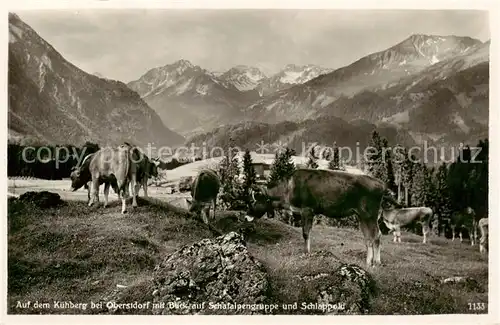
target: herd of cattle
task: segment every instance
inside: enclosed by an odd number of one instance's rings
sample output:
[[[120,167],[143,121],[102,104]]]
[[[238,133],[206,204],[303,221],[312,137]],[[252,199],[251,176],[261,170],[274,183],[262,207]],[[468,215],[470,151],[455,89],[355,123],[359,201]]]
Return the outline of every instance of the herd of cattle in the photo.
[[[432,208],[424,207],[401,208],[383,182],[368,175],[352,174],[340,171],[313,169],[297,169],[288,180],[281,181],[269,188],[263,186],[251,191],[251,201],[245,214],[246,223],[267,215],[268,218],[273,218],[276,211],[300,216],[305,249],[309,254],[310,250],[310,234],[315,214],[333,218],[357,215],[367,248],[366,262],[369,267],[380,263],[380,241],[381,233],[378,223],[380,219],[393,232],[394,242],[401,242],[401,228],[416,221],[422,225],[423,243],[426,243],[433,214]],[[147,198],[147,180],[158,175],[158,161],[150,159],[139,150],[126,143],[115,148],[104,148],[86,157],[80,165],[73,168],[71,175],[71,187],[73,191],[85,186],[88,191],[89,206],[98,201],[99,186],[104,183],[104,207],[108,202],[109,187],[112,187],[122,202],[122,213],[127,212],[126,201],[132,191],[132,207],[138,206],[136,199],[141,185]],[[209,224],[210,210],[213,205],[213,217],[215,217],[216,201],[221,185],[219,177],[215,171],[207,169],[200,171],[193,181],[191,188],[191,199],[187,200],[189,205],[189,212],[201,217],[204,223]],[[488,218],[479,219],[471,207],[459,213],[455,213],[447,220],[452,231],[454,241],[456,230],[462,242],[462,231],[467,228],[472,246],[477,240],[477,229],[479,228],[481,235],[479,248],[481,253],[487,252],[488,242]],[[381,208],[384,200],[396,207],[389,209]]]

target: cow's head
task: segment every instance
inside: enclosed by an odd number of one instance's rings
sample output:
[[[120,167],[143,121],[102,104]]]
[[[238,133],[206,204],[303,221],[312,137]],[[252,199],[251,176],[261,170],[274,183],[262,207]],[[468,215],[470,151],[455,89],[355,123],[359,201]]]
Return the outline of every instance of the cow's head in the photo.
[[[154,178],[158,177],[158,165],[159,163],[154,160],[150,161],[147,161],[147,172],[149,176],[150,177],[154,177]]]
[[[73,192],[79,189],[87,183],[87,180],[85,180],[82,174],[81,169],[75,166],[76,167],[73,167],[70,175],[71,183],[71,189]]]
[[[275,212],[274,199],[270,196],[263,190],[256,192],[254,190],[250,190],[251,200],[248,209],[246,213],[245,219],[250,222],[257,218],[261,218],[266,212],[269,218],[274,218]]]
[[[200,212],[202,208],[202,204],[199,204],[201,203],[197,201],[192,199],[193,198],[186,198],[186,200],[188,207],[188,211],[191,213],[198,213]]]

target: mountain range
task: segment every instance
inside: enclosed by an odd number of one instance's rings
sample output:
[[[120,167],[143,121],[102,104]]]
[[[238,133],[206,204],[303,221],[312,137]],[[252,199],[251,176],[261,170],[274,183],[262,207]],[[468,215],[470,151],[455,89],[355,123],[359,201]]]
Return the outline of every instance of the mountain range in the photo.
[[[204,134],[209,141],[213,128],[228,129],[226,125],[252,121],[272,124],[288,121],[299,123],[309,119],[313,121],[326,116],[334,116],[346,121],[365,120],[367,126],[390,127],[407,131],[418,144],[424,140],[444,145],[455,145],[461,142],[474,142],[488,135],[489,65],[489,42],[484,42],[468,37],[424,35],[416,34],[385,50],[367,55],[349,65],[335,70],[311,65],[304,66],[286,65],[283,70],[268,78],[255,67],[238,66],[223,73],[214,73],[192,65],[213,85],[217,84],[222,91],[216,92],[208,91],[186,99],[179,94],[201,85],[191,78],[188,88],[184,87],[185,73],[166,82],[161,79],[156,84],[168,85],[161,89],[162,96],[141,93],[141,89],[136,86],[138,82],[149,84],[146,75],[128,85],[139,92],[148,104],[162,116],[166,125],[187,136]],[[207,117],[202,120],[195,120],[190,114]],[[169,70],[178,63],[155,69]],[[179,119],[187,119],[192,125],[178,123]],[[252,132],[246,123],[247,132]],[[196,104],[191,103],[197,98]]]
[[[8,123],[9,133],[18,138],[31,137],[45,144],[71,144],[80,145],[87,141],[97,142],[101,144],[117,144],[127,140],[138,145],[145,145],[149,143],[156,145],[172,145],[182,143],[184,138],[166,127],[155,112],[144,101],[141,97],[122,82],[103,78],[83,71],[67,61],[49,44],[15,14],[9,13],[9,22],[8,90],[9,96]]]
[[[145,74],[126,84],[101,77],[99,73],[87,74],[70,63],[15,15],[9,16],[9,129],[12,135],[28,134],[52,142],[80,142],[87,139],[99,139],[117,142],[124,138],[144,143],[156,142],[179,144],[189,137],[187,143],[202,141],[216,145],[226,143],[230,137],[238,139],[240,145],[253,146],[259,136],[271,141],[282,140],[292,144],[297,151],[299,143],[310,141],[352,145],[358,141],[365,141],[373,129],[380,130],[392,143],[421,144],[424,139],[432,144],[455,145],[461,142],[472,144],[488,136],[489,68],[489,41],[484,43],[469,37],[425,35],[412,35],[388,49],[367,55],[346,66],[335,69],[313,65],[285,64],[282,70],[268,76],[256,67],[237,65],[225,71],[211,71],[183,59],[148,70]]]
[[[245,108],[266,95],[275,93],[310,80],[331,70],[312,65],[298,66],[291,64],[287,65],[275,75],[268,77],[258,68],[240,65],[232,68],[222,73],[212,72],[193,64],[186,60],[180,60],[171,64],[151,69],[138,79],[127,83],[130,88],[140,94],[143,99],[159,114],[166,126],[184,135],[208,131],[215,127],[223,126],[229,123],[237,123],[244,119],[243,112]]]

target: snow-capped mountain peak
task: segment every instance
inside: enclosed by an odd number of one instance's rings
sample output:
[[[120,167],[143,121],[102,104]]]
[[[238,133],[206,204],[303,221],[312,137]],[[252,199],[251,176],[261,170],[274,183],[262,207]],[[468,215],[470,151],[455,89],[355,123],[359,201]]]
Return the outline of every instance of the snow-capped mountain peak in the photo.
[[[319,76],[333,71],[332,69],[325,68],[311,64],[305,65],[287,64],[284,68],[274,75],[269,78],[262,81],[256,88],[261,96],[265,96],[278,91],[286,89],[298,84],[302,84]]]
[[[243,65],[237,65],[219,76],[218,75],[218,79],[227,87],[235,86],[239,91],[246,91],[254,89],[260,82],[267,78],[265,74],[257,68]]]
[[[300,66],[293,64],[287,64],[276,76],[280,77],[279,78],[280,82],[290,84],[299,84],[304,83],[322,74],[328,73],[332,71],[332,69],[328,69],[318,66],[310,64],[302,66]]]
[[[205,71],[199,67],[184,59],[182,59],[161,67],[157,67],[150,70],[139,79],[131,82],[127,86],[136,91],[143,97],[149,96],[151,94],[160,92],[178,83],[184,76],[189,75],[203,74]]]

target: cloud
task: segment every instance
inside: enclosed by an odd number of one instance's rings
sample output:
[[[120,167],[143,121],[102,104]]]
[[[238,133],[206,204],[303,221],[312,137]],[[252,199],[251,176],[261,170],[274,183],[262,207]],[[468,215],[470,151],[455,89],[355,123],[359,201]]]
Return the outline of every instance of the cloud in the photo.
[[[30,11],[18,12],[19,16],[52,45],[68,60],[88,72],[98,72],[107,77],[127,82],[138,78],[149,69],[171,63],[179,59],[187,59],[204,68],[215,71],[223,71],[240,64],[256,66],[263,69],[266,74],[275,73],[288,63],[303,64],[316,64],[327,67],[336,68],[354,61],[367,54],[385,49],[416,33],[443,35],[471,36],[486,41],[489,37],[488,17],[487,12],[474,11],[430,10],[274,10],[190,10],[126,9],[128,10]]]

